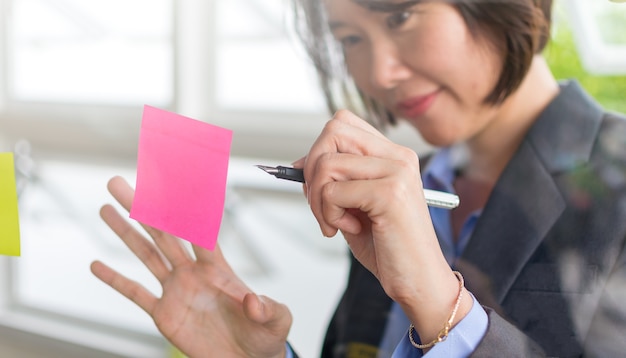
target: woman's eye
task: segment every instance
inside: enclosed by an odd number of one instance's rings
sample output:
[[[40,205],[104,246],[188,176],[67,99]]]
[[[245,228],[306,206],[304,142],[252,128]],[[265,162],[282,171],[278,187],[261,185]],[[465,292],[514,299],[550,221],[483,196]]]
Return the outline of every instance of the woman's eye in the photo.
[[[401,12],[392,13],[386,20],[387,25],[390,29],[394,29],[399,27],[403,25],[409,18],[411,16],[411,12],[407,11],[399,11]]]
[[[339,43],[340,42],[342,47],[344,48],[348,48],[355,45],[361,41],[360,37],[359,37],[355,35],[351,35],[349,36],[345,36],[339,39]]]

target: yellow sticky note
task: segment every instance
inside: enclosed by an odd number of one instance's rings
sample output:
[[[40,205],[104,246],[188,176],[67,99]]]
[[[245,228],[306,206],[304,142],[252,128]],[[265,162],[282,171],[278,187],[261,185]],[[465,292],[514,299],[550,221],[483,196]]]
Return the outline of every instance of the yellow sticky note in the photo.
[[[19,218],[18,213],[17,193],[14,168],[13,153],[0,153],[0,255],[20,256]]]

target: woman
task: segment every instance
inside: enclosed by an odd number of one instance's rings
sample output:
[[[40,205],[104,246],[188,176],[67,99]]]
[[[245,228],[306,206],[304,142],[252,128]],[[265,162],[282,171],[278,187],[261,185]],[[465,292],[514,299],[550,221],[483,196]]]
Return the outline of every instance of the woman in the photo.
[[[331,236],[340,230],[351,249],[353,259],[348,286],[329,327],[322,356],[430,356],[611,356],[626,351],[626,291],[623,284],[626,279],[626,142],[626,122],[622,117],[602,111],[574,82],[557,83],[540,53],[549,37],[550,0],[475,1],[296,0],[303,37],[318,70],[330,109],[349,108],[335,113],[305,157],[294,164],[305,169],[305,195],[324,235]],[[234,274],[218,250],[210,253],[194,247],[198,261],[193,261],[174,238],[149,228],[158,249],[137,233],[111,207],[105,206],[101,215],[161,281],[164,295],[159,299],[99,262],[91,266],[94,274],[148,311],[165,337],[191,357],[217,356],[280,357],[293,354],[285,339],[292,319],[287,307],[255,295]],[[442,149],[427,158],[419,158],[414,152],[391,142],[362,117],[380,127],[404,119],[416,128],[426,141]],[[426,207],[422,187],[457,192],[462,204],[453,211]],[[132,189],[118,178],[111,180],[110,191],[128,209],[132,200]]]

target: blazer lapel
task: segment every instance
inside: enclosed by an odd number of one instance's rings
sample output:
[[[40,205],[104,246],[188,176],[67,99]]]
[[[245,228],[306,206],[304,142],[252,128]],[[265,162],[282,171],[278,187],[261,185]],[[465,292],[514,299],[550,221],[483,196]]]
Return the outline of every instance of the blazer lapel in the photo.
[[[471,241],[461,258],[459,265],[467,279],[468,287],[479,300],[485,303],[495,301],[499,304],[505,296],[518,274],[564,209],[565,203],[549,172],[545,168],[530,145],[525,141],[521,146],[515,158],[507,168],[493,191],[472,235]],[[485,282],[479,277],[471,277],[476,274],[490,278],[488,287],[473,287],[473,282]]]
[[[583,91],[577,83],[572,81],[562,84],[560,93],[536,121],[518,150],[500,177],[478,221],[470,241],[457,266],[467,278],[468,287],[483,304],[494,303],[500,304],[528,260],[566,207],[566,201],[554,180],[553,176],[588,161],[599,127],[603,113],[601,108]]]

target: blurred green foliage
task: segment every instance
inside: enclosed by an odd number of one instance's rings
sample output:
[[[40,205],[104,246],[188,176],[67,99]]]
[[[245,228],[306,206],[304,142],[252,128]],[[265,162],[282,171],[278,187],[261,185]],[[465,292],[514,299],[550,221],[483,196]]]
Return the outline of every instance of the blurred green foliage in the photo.
[[[573,36],[568,24],[563,21],[559,21],[558,26],[554,26],[551,41],[546,48],[544,54],[554,74],[557,79],[577,79],[580,83],[605,109],[620,112],[626,114],[626,76],[622,75],[618,76],[605,76],[595,75],[587,73],[583,67],[577,52]]]

